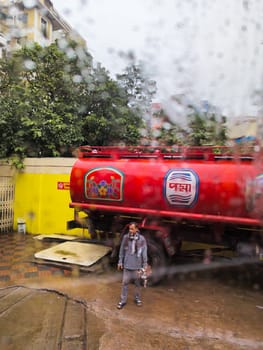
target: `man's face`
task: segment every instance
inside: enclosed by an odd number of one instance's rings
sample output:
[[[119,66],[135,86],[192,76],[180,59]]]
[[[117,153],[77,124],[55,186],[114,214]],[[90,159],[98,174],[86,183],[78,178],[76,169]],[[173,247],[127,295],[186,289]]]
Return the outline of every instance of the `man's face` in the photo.
[[[135,235],[137,230],[134,224],[131,224],[129,227],[129,232],[131,235]]]

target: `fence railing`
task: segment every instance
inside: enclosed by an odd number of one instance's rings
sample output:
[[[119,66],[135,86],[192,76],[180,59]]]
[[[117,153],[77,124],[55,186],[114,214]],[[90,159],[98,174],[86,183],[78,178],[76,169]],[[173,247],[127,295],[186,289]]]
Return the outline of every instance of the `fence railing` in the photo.
[[[0,176],[0,233],[4,233],[9,232],[13,230],[14,212],[14,196],[15,186],[14,182],[13,177],[9,176]]]

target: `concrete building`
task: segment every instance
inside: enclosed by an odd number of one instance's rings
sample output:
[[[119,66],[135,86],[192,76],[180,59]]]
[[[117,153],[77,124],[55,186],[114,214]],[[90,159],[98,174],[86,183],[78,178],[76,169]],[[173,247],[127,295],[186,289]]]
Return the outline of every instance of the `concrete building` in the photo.
[[[43,46],[48,46],[57,39],[64,37],[69,37],[78,42],[81,46],[86,47],[86,42],[59,14],[54,8],[52,2],[49,0],[35,0],[30,6],[26,7],[24,1],[20,0],[0,0],[0,57],[14,50],[20,49],[23,45],[27,45],[31,43],[36,42]]]
[[[228,123],[228,138],[236,143],[252,141],[256,140],[258,136],[258,122],[257,118],[253,117],[247,117],[245,118],[240,119],[230,122],[232,123]]]
[[[4,7],[2,4],[2,1],[0,1],[0,58],[2,57],[4,52],[5,52],[7,45],[7,37],[6,33],[8,32],[8,27],[6,21],[7,18],[6,15]]]

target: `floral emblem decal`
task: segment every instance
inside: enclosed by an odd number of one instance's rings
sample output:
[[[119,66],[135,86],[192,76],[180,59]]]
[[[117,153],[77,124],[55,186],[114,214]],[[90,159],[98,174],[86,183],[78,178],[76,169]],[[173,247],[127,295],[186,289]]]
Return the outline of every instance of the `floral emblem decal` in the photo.
[[[85,174],[84,187],[85,185],[85,197],[88,199],[100,200],[121,201],[123,200],[123,192],[124,174],[118,170],[114,168],[110,167],[100,167],[98,168],[94,168]]]

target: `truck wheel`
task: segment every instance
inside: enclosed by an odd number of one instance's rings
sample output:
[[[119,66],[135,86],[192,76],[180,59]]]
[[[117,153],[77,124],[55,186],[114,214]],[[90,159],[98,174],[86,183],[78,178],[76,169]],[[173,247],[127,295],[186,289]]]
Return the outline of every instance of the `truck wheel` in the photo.
[[[152,273],[148,279],[148,285],[152,286],[157,284],[165,277],[167,272],[166,259],[163,248],[160,243],[158,243],[152,240],[148,240],[147,242],[148,250],[148,263],[151,267],[152,269]]]

